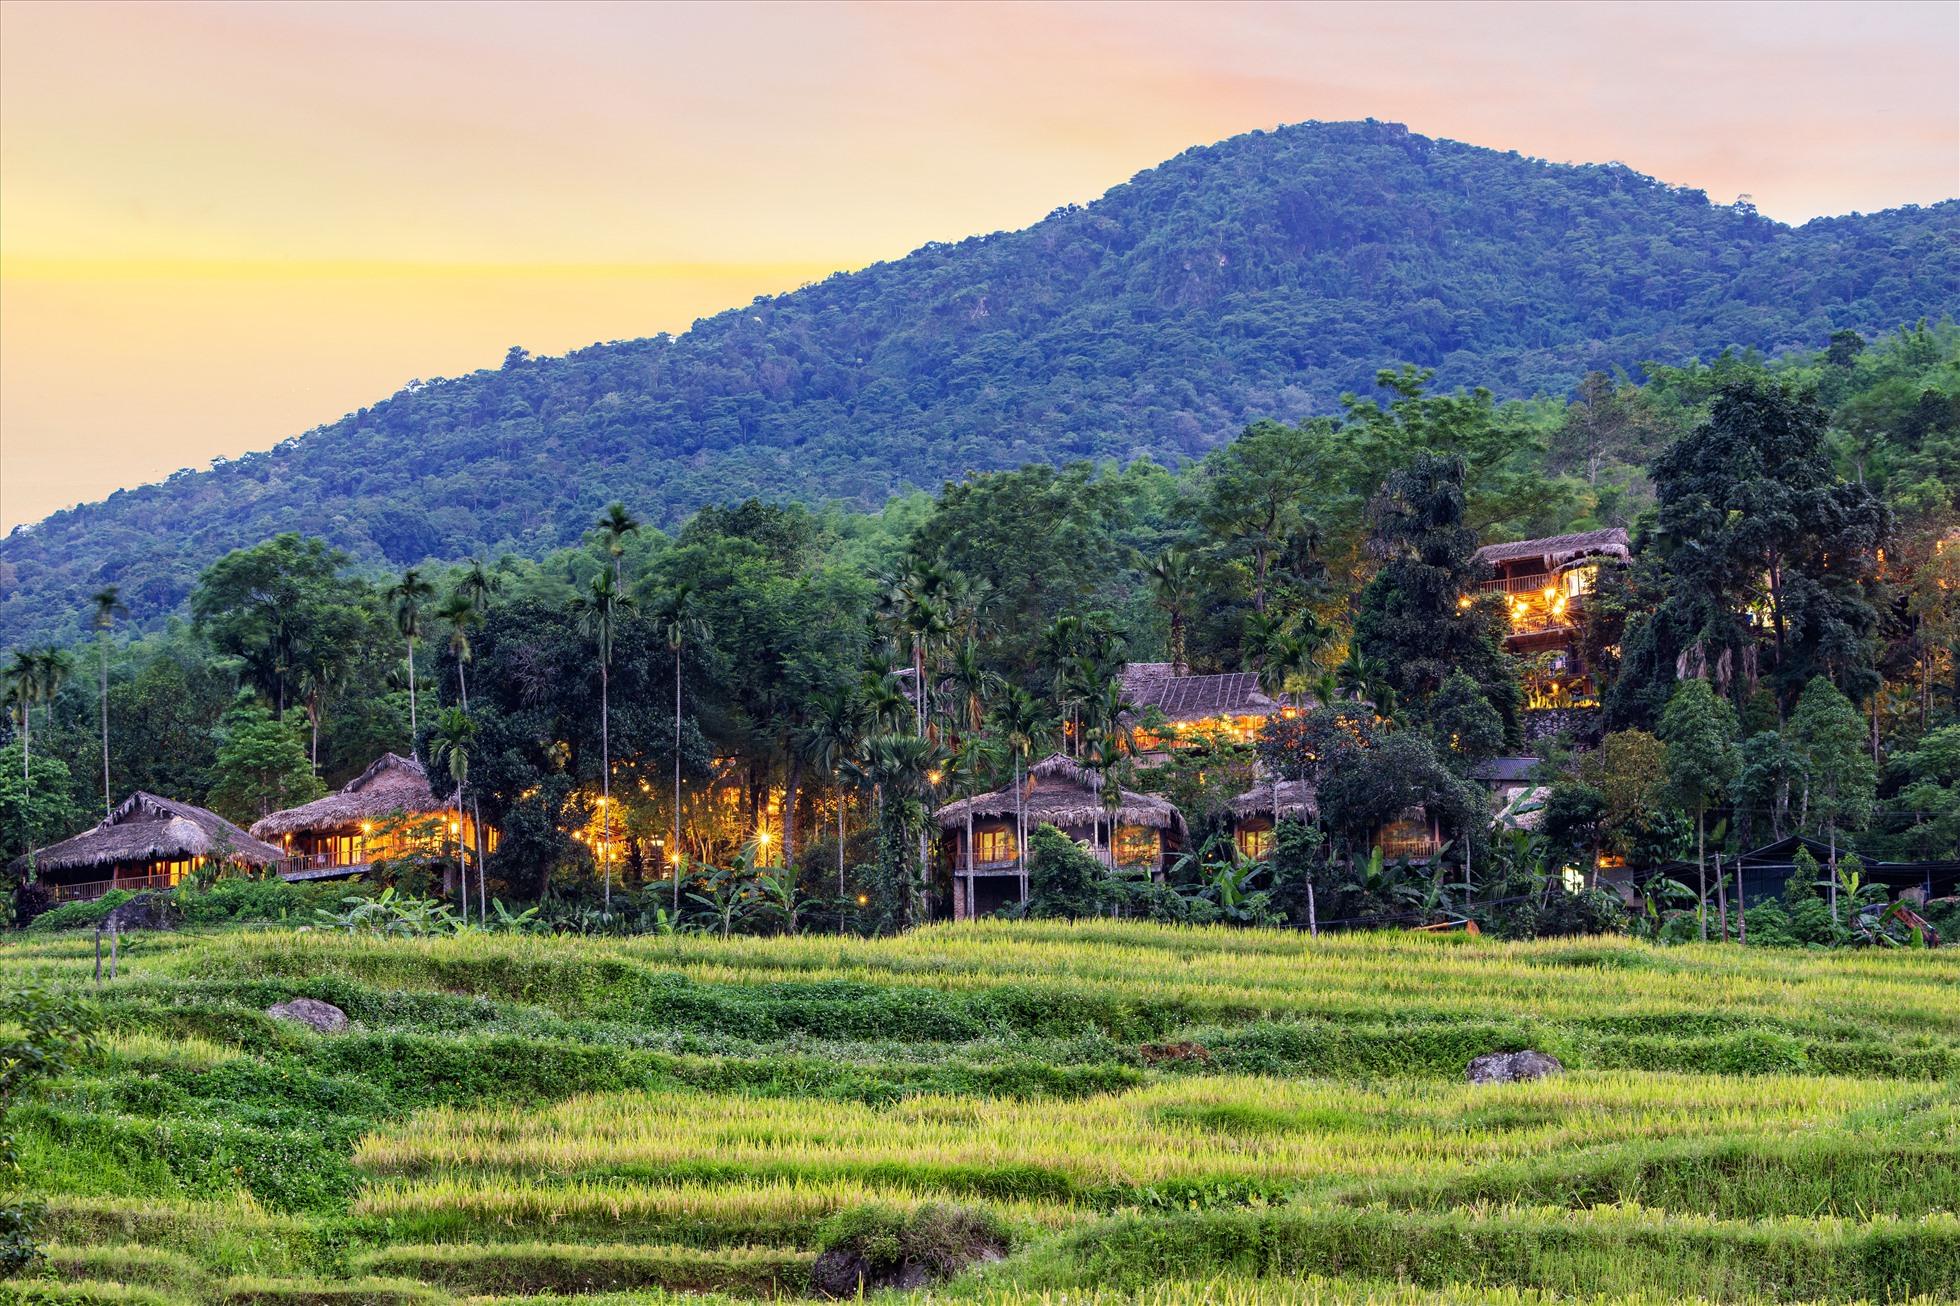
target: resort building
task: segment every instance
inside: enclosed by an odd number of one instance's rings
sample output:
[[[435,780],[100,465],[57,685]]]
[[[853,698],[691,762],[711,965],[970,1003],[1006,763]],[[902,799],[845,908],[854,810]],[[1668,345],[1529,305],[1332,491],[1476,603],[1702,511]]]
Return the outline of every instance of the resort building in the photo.
[[[421,763],[388,752],[338,792],[298,807],[273,813],[251,826],[252,836],[277,845],[282,849],[281,875],[290,880],[333,878],[361,872],[374,862],[406,857],[435,855],[458,846],[475,849],[476,828],[467,811],[456,811],[453,801],[436,798]],[[495,832],[486,830],[486,850],[494,849]]]
[[[1312,821],[1319,817],[1314,788],[1309,781],[1269,781],[1258,784],[1234,798],[1230,805],[1235,843],[1240,855],[1253,860],[1263,860],[1270,855],[1276,826],[1282,820]]]
[[[95,899],[115,889],[132,891],[167,890],[211,864],[265,867],[279,862],[283,850],[260,840],[210,810],[137,791],[90,830],[16,860],[11,868],[17,879],[30,871],[60,901]]]
[[[1147,753],[1161,750],[1173,733],[1217,733],[1246,744],[1252,741],[1267,718],[1291,710],[1261,690],[1255,673],[1177,675],[1171,662],[1126,664],[1122,676],[1122,694],[1133,706],[1140,746]]]
[[[1045,824],[1055,826],[1070,838],[1085,845],[1106,865],[1161,876],[1167,855],[1182,845],[1185,833],[1184,817],[1172,803],[1158,796],[1119,790],[1113,810],[1105,805],[1101,776],[1059,753],[1034,765],[1025,784],[949,803],[935,813],[953,870],[954,918],[963,921],[1027,899],[1028,889],[1024,856],[1026,834]]]
[[[1479,586],[1479,592],[1502,594],[1511,626],[1504,647],[1521,661],[1527,708],[1596,707],[1598,687],[1582,656],[1580,641],[1589,595],[1593,592],[1601,565],[1623,565],[1631,556],[1627,530],[1615,528],[1482,547],[1475,557],[1497,573]]]

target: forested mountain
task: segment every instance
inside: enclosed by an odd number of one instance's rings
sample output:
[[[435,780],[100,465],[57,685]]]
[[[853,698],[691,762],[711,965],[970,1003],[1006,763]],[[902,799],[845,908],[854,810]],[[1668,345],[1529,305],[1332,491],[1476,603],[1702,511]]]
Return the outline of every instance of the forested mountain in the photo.
[[[1440,387],[1481,384],[1511,395],[1566,392],[1589,370],[1711,355],[1725,348],[1820,348],[1834,329],[1880,330],[1960,304],[1960,202],[1786,226],[1613,164],[1568,166],[1427,137],[1377,122],[1300,125],[1191,150],[1081,208],[1060,209],[1030,229],[943,244],[698,322],[690,331],[534,359],[515,349],[498,370],[421,384],[275,448],[64,512],[0,540],[0,642],[73,633],[90,590],[116,582],[139,622],[180,607],[199,570],[226,551],[290,529],[323,536],[370,566],[459,557],[481,548],[537,554],[577,539],[605,503],[621,498],[658,523],[749,494],[873,504],[901,486],[1029,462],[1200,456],[1258,417],[1297,418],[1334,409],[1342,391],[1370,391],[1377,368],[1406,362],[1435,369]]]

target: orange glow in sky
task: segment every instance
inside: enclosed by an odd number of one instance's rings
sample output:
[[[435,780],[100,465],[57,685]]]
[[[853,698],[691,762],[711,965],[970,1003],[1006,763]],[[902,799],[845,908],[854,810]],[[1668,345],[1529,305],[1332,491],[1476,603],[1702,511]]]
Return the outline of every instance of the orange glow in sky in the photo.
[[[1960,5],[1930,4],[792,4],[87,4],[10,0],[0,8],[0,529],[217,457],[262,448],[422,379],[496,365],[512,343],[543,353],[685,327],[698,316],[940,240],[1023,226],[1192,146],[1284,122],[1376,116],[1425,133],[1571,162],[1615,160],[1726,202],[1743,192],[1779,220],[1935,201],[1960,194]]]

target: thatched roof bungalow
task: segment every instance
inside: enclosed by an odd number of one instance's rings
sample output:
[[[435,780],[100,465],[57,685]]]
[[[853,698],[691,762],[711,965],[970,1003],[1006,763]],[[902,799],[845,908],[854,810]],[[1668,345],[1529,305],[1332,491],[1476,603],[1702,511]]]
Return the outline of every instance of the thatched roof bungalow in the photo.
[[[251,826],[252,836],[283,845],[294,861],[294,876],[341,874],[376,861],[402,855],[406,851],[404,821],[419,817],[437,818],[451,810],[453,803],[437,797],[420,762],[388,752],[337,792],[297,807],[272,813]],[[472,841],[474,830],[465,830],[465,843]]]
[[[1232,815],[1235,844],[1243,855],[1256,860],[1266,858],[1270,853],[1277,820],[1314,821],[1319,816],[1314,784],[1303,780],[1281,780],[1276,785],[1270,780],[1256,785],[1233,799],[1228,807]]]
[[[216,861],[261,867],[277,863],[284,855],[280,848],[260,840],[210,810],[139,791],[131,795],[94,828],[33,853],[31,863],[38,880],[52,890],[58,901],[95,899],[114,889],[141,890],[171,888],[207,862]],[[11,865],[15,875],[25,874],[31,859],[22,856]]]
[[[1074,840],[1091,844],[1104,862],[1127,868],[1144,868],[1160,875],[1166,855],[1185,841],[1185,820],[1175,805],[1158,796],[1119,789],[1113,813],[1103,805],[1103,777],[1071,758],[1057,753],[1036,764],[1019,791],[1011,787],[947,804],[935,813],[951,855],[954,873],[954,916],[959,920],[993,911],[1012,901],[1024,901],[1028,892],[1022,859],[1025,833],[1043,824],[1054,826]]]
[[[1127,663],[1122,674],[1122,694],[1133,706],[1132,723],[1139,725],[1154,714],[1170,728],[1217,730],[1241,741],[1249,741],[1268,717],[1285,711],[1285,706],[1261,690],[1255,673],[1235,673],[1194,675],[1180,674],[1173,663]],[[1146,747],[1156,741],[1146,737]]]

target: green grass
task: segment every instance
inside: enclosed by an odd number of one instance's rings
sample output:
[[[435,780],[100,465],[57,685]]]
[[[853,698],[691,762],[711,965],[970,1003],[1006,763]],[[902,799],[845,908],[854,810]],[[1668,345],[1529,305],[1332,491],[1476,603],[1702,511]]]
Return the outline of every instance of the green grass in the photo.
[[[1810,954],[1594,940],[1509,945],[1481,940],[988,922],[881,939],[586,940],[498,936],[408,941],[241,929],[140,937],[116,982],[92,985],[89,941],[31,934],[0,945],[0,982],[72,985],[97,993],[106,1033],[99,1053],[17,1112],[10,1126],[48,1203],[49,1263],[0,1293],[72,1305],[579,1303],[643,1306],[801,1295],[815,1254],[846,1229],[899,1231],[880,1264],[902,1265],[910,1226],[957,1206],[997,1231],[1009,1254],[905,1298],[1018,1306],[1291,1306],[1295,1303],[1782,1302],[1960,1298],[1960,952]],[[1561,1057],[1569,1073],[1532,1084],[1474,1087],[1461,1081],[1472,1055],[1531,1046]],[[330,1038],[264,1016],[268,1004],[302,994],[343,1006],[355,1027]],[[1204,1057],[1157,1065],[1144,1044],[1199,1043]]]

